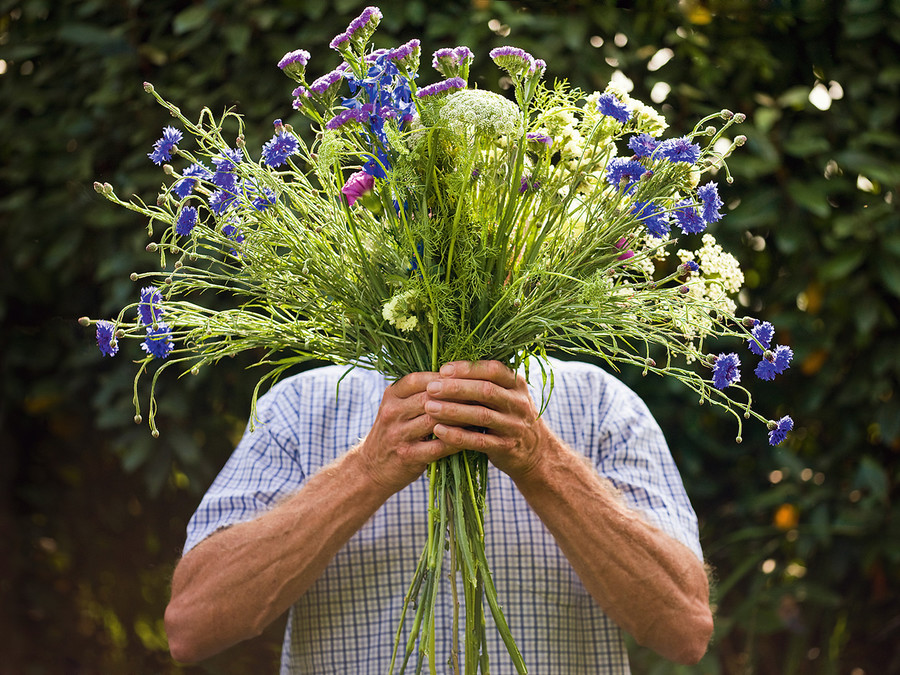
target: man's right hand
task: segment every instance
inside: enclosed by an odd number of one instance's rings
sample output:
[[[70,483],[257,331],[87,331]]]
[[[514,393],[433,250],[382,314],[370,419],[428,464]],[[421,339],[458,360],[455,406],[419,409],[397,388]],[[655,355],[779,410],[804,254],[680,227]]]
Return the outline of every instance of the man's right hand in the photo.
[[[425,411],[425,402],[429,399],[426,390],[429,383],[440,379],[440,374],[431,372],[410,373],[389,386],[384,393],[373,427],[356,450],[364,460],[372,481],[390,495],[400,490],[418,478],[431,462],[453,453],[457,449],[450,448],[442,441],[432,437],[435,421]]]

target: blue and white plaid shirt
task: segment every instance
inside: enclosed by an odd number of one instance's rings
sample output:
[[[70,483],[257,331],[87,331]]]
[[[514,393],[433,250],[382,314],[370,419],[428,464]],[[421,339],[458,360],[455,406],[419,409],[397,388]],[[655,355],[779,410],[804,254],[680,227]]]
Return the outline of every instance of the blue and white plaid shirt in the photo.
[[[427,477],[422,477],[389,499],[337,555],[321,577],[290,610],[282,657],[281,673],[379,675],[387,671],[404,597],[426,538]],[[357,368],[344,377],[346,369],[332,366],[308,371],[281,382],[259,401],[257,428],[247,432],[189,522],[185,552],[220,528],[250,519],[299,489],[307,478],[354,446],[371,429],[386,383],[384,376]],[[594,602],[540,520],[527,505],[509,477],[490,466],[485,521],[487,556],[504,612],[530,672],[539,675],[622,674],[630,671],[620,631]],[[582,454],[620,490],[627,503],[644,514],[647,520],[701,556],[696,518],[662,434],[643,402],[623,384],[600,369],[583,363],[553,360],[554,386],[544,417],[552,429],[569,447]],[[498,675],[515,672],[487,611],[491,671]],[[451,623],[450,583],[445,579],[437,607],[437,635],[449,636]],[[449,654],[450,638],[446,637],[435,661],[441,669]],[[541,402],[540,382],[531,389],[535,401]]]

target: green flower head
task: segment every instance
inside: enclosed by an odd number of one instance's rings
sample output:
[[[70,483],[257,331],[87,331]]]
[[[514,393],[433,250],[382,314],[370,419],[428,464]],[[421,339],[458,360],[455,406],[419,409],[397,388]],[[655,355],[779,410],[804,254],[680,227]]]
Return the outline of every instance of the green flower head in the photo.
[[[491,136],[514,135],[521,134],[523,125],[522,113],[516,104],[503,96],[488,91],[466,89],[448,95],[438,115],[458,135],[467,135],[473,131],[480,135]]]

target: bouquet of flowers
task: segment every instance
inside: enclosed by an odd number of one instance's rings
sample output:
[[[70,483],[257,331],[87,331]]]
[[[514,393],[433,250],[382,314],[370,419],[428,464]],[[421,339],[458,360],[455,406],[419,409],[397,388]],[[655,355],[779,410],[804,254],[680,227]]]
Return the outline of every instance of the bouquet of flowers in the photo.
[[[710,340],[737,339],[759,358],[755,375],[769,381],[789,367],[791,348],[772,345],[772,324],[737,316],[733,297],[744,280],[737,261],[720,247],[706,228],[722,218],[717,183],[700,179],[705,172],[727,172],[725,156],[744,139],[736,135],[725,153],[718,142],[744,116],[724,110],[703,120],[686,136],[661,139],[667,123],[659,113],[613,86],[588,94],[563,83],[544,84],[545,63],[516,47],[495,48],[489,56],[513,83],[514,100],[467,84],[472,52],[465,46],[435,51],[431,62],[443,79],[419,88],[420,42],[414,39],[394,49],[373,50],[369,43],[382,14],[370,6],[330,43],[342,59],[337,68],[308,82],[306,50],[290,51],[277,65],[297,83],[292,106],[312,122],[307,135],[276,119],[273,134],[256,160],[243,140],[243,120],[231,111],[218,118],[205,108],[194,121],[146,84],[145,88],[180,122],[166,128],[149,156],[170,177],[154,204],[121,200],[109,184],[95,185],[100,194],[149,218],[150,250],[160,253],[160,270],[131,275],[145,284],[135,302],[110,321],[88,319],[103,355],[115,356],[123,338],[136,338],[144,352],[135,381],[136,422],[142,420],[137,383],[154,362],[148,418],[156,436],[154,388],[159,372],[178,363],[188,373],[240,352],[255,349],[267,371],[257,388],[310,358],[377,370],[394,379],[459,359],[495,358],[516,368],[553,349],[599,357],[612,366],[634,364],[642,371],[678,379],[707,401],[733,413],[739,432],[744,417],[768,424],[770,443],[779,444],[793,425],[789,417],[771,421],[755,411],[741,381],[737,352],[710,354],[703,348]],[[526,669],[500,607],[486,559],[482,524],[488,460],[480,453],[466,450],[430,466],[429,535],[407,596],[390,670],[405,671],[418,644],[414,670],[435,672],[433,608],[448,546],[453,581],[461,577],[466,641],[463,661],[465,673],[486,672],[484,598],[518,672]],[[230,297],[230,309],[210,309],[212,295]],[[413,622],[407,644],[399,644],[408,612]]]

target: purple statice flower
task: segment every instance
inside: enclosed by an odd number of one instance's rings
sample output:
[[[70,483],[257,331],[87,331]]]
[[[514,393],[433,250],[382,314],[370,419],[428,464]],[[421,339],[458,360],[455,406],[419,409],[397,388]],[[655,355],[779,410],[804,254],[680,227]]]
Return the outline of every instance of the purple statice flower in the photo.
[[[350,47],[351,40],[361,44],[368,40],[371,35],[382,19],[382,12],[376,7],[370,6],[365,8],[361,14],[352,21],[344,32],[336,36],[330,43],[330,48],[341,51]]]
[[[638,161],[626,158],[617,157],[612,159],[607,165],[606,180],[609,184],[621,189],[624,183],[624,191],[628,192],[640,179],[642,175],[646,172],[646,168]]]
[[[780,375],[788,368],[793,357],[793,352],[790,347],[782,345],[778,345],[774,351],[766,350],[760,362],[754,371],[757,377],[762,380],[769,381],[774,379],[776,375]]]
[[[315,94],[322,95],[329,91],[335,85],[342,81],[344,77],[344,71],[335,69],[316,79],[309,87],[308,91]],[[294,96],[300,96],[295,89]]]
[[[182,178],[175,183],[172,189],[173,193],[181,199],[185,198],[191,194],[197,185],[199,180],[211,180],[213,174],[209,170],[206,166],[201,163],[194,163],[182,173]]]
[[[212,162],[215,168],[211,181],[218,187],[224,190],[234,190],[236,183],[236,175],[235,171],[236,167],[243,159],[243,155],[239,149],[229,149],[225,148],[224,152],[212,158]]]
[[[163,136],[154,143],[154,150],[147,156],[157,165],[161,165],[162,163],[170,160],[172,152],[183,137],[183,133],[177,128],[170,126],[166,126],[163,131]]]
[[[374,106],[370,103],[357,108],[349,108],[341,111],[325,124],[328,130],[334,130],[339,128],[348,123],[354,122],[363,123],[367,121],[370,116],[374,111]]]
[[[424,98],[441,94],[446,94],[466,88],[466,82],[461,78],[455,77],[432,84],[417,90],[416,95],[419,98]]]
[[[789,416],[784,416],[777,421],[773,421],[769,423],[769,444],[773,446],[779,445],[781,443],[786,439],[787,433],[793,429],[794,424],[792,418]]]
[[[669,139],[661,142],[657,150],[657,156],[668,160],[674,163],[681,162],[693,164],[699,159],[701,150],[699,146],[692,143],[688,137],[679,137],[681,138]]]
[[[759,322],[751,330],[752,339],[748,339],[748,347],[752,353],[762,356],[769,347],[771,341],[774,335],[774,326],[769,322]]]
[[[141,299],[138,305],[138,316],[144,326],[151,326],[158,323],[164,312],[162,305],[162,298],[161,294],[157,288],[153,286],[149,286],[141,289],[140,295]]]
[[[348,178],[341,191],[347,199],[349,205],[352,206],[358,199],[371,191],[374,186],[374,177],[365,171],[357,171]]]
[[[171,336],[171,329],[167,324],[160,322],[155,328],[151,327],[147,327],[147,334],[145,340],[141,343],[141,347],[145,353],[153,356],[154,358],[165,359],[172,350],[174,345]]]
[[[96,339],[98,347],[103,355],[111,357],[118,353],[119,349],[115,334],[115,327],[112,322],[104,320],[97,321],[96,332]]]
[[[526,135],[526,140],[538,143],[541,143],[548,147],[548,148],[552,146],[553,140],[550,136],[541,132],[528,132]]]
[[[670,227],[667,214],[657,205],[650,202],[641,201],[637,201],[632,208],[632,212],[645,226],[649,234],[655,238],[660,239],[669,235],[670,231]]]
[[[276,126],[277,131],[269,141],[265,143],[262,149],[261,158],[264,164],[273,168],[279,167],[287,162],[288,157],[299,152],[299,141],[291,134],[284,131],[279,120]]]
[[[508,46],[504,46],[493,49],[489,52],[489,56],[495,63],[499,67],[507,71],[511,77],[516,77],[533,71],[535,60],[533,56],[519,48]]]
[[[329,45],[330,48],[339,51],[349,46],[350,36],[346,31],[339,34],[333,38]]]
[[[661,142],[645,132],[636,136],[633,136],[629,139],[628,146],[634,153],[636,157],[643,158],[650,158]]]
[[[227,210],[234,206],[237,199],[237,192],[232,189],[228,190],[223,189],[215,191],[209,198],[208,203],[211,211],[219,217]]]
[[[717,356],[713,365],[713,384],[717,389],[722,390],[731,385],[740,381],[740,363],[738,355],[734,353],[724,354],[724,353]]]
[[[451,78],[461,76],[465,79],[468,73],[468,68],[474,57],[472,52],[467,46],[460,46],[452,48],[442,48],[434,52],[432,62],[432,66],[446,78]]]
[[[607,92],[600,95],[597,104],[598,109],[601,114],[611,117],[624,124],[630,119],[631,113],[626,104],[618,99],[614,94]]]
[[[702,207],[702,218],[708,224],[721,221],[722,215],[719,210],[724,204],[718,195],[717,184],[711,181],[698,188],[697,193],[700,199]]]
[[[310,53],[302,49],[299,49],[286,53],[278,63],[278,67],[286,74],[299,82],[305,72],[305,68],[310,58]]]
[[[387,60],[408,71],[414,71],[418,68],[421,50],[419,39],[413,39],[386,53],[386,60]]]
[[[196,207],[190,206],[183,206],[179,213],[175,223],[175,231],[178,236],[189,236],[198,222],[198,212]]]
[[[691,201],[686,199],[677,202],[673,211],[675,220],[678,225],[684,234],[696,234],[704,231],[706,227],[706,223]]]

